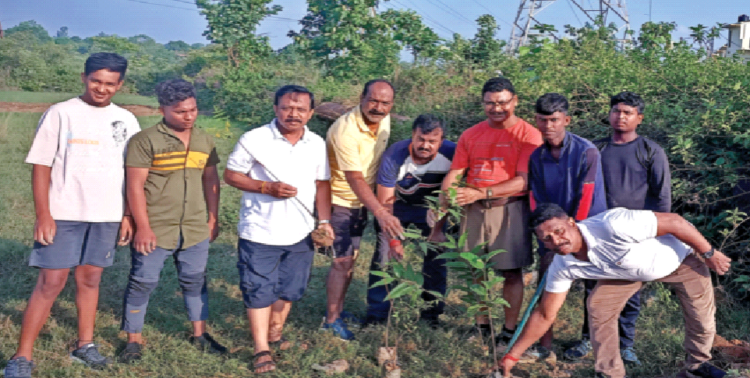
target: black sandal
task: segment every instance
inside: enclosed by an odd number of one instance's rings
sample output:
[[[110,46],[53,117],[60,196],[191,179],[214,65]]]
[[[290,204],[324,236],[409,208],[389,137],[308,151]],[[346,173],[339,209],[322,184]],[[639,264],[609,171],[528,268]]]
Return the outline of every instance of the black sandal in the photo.
[[[291,348],[292,347],[292,343],[291,341],[287,339],[282,335],[279,340],[270,342],[268,343],[269,347],[282,351],[284,351]]]
[[[253,357],[253,369],[256,374],[262,374],[270,372],[275,370],[275,362],[273,360],[262,362],[257,362],[261,357],[268,356],[272,358],[272,354],[269,350],[265,350],[267,351],[263,351],[256,353]],[[261,373],[257,373],[258,369],[271,365],[274,367],[274,368],[267,371]]]

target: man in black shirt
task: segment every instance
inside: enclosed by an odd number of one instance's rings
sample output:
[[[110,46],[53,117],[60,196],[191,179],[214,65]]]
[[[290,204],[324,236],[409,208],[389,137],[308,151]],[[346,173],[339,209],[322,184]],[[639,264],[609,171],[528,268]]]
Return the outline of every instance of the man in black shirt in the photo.
[[[632,210],[647,210],[666,213],[671,212],[671,178],[666,153],[656,142],[637,134],[636,129],[642,123],[644,116],[645,102],[637,93],[624,91],[612,97],[610,103],[609,122],[612,128],[612,136],[594,142],[601,152],[601,160],[606,192],[608,208],[623,207]],[[636,292],[627,303],[620,315],[619,322],[621,356],[624,362],[631,365],[641,365],[633,348],[635,332],[635,324],[640,311],[640,293]]]

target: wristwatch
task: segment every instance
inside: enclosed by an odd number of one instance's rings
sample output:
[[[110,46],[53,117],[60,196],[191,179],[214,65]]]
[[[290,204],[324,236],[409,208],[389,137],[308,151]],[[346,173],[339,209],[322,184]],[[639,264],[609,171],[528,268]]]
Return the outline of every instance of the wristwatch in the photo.
[[[487,189],[486,187],[486,199],[491,199],[493,195],[493,191],[492,190],[489,186]]]
[[[702,257],[706,258],[704,259],[708,259],[712,258],[715,252],[715,248],[712,247],[708,252],[702,253]]]

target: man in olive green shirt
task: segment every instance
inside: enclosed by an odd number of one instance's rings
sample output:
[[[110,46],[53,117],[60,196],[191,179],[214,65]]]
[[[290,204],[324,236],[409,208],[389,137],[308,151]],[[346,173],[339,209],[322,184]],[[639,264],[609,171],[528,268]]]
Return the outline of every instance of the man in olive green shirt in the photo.
[[[209,245],[218,235],[219,178],[216,166],[219,161],[212,136],[194,127],[197,116],[197,109],[194,86],[183,80],[171,80],[159,84],[156,89],[163,119],[160,123],[137,134],[129,141],[126,162],[128,204],[136,225],[136,232],[131,248],[132,266],[125,294],[125,304],[122,329],[128,333],[128,344],[120,356],[121,362],[131,362],[141,358],[141,332],[150,295],[157,285],[165,260],[172,256],[175,262],[187,312],[194,329],[189,341],[202,350],[223,354],[227,350],[205,332],[205,322],[208,316],[208,301],[205,274]]]

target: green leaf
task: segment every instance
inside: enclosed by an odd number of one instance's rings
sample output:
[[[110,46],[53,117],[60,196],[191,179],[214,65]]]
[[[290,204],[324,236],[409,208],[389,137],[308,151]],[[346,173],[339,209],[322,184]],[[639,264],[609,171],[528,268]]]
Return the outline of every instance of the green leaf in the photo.
[[[456,252],[447,252],[441,254],[436,258],[441,259],[455,259],[460,257],[460,253]]]
[[[375,283],[371,286],[371,288],[388,285],[394,281],[396,279],[392,278],[385,278]]]
[[[401,297],[407,294],[410,288],[408,284],[403,282],[402,282],[389,292],[390,293],[386,296],[385,300],[393,300]]]
[[[382,271],[372,270],[369,272],[372,276],[373,275],[385,278],[389,278],[392,276],[386,272]]]

